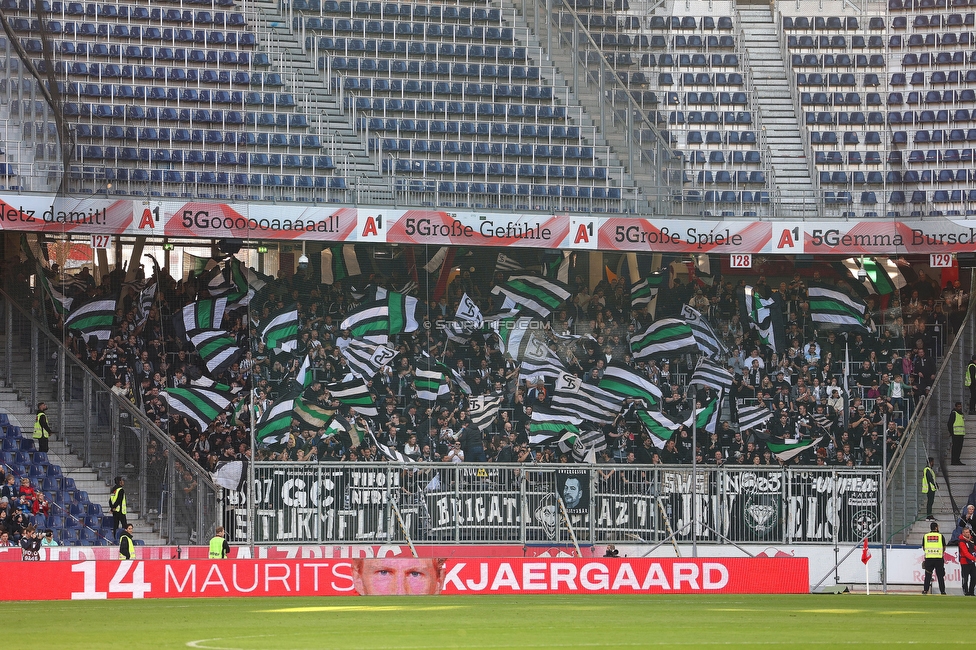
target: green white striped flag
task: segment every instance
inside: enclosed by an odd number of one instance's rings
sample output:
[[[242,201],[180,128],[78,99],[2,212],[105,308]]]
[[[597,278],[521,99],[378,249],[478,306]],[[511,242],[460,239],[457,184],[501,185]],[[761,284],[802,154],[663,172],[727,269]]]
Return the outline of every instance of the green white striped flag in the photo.
[[[360,414],[367,416],[375,417],[378,413],[373,397],[363,379],[358,377],[351,380],[327,385],[332,398],[338,400],[342,405],[354,408]]]
[[[295,406],[296,395],[292,394],[280,398],[265,410],[255,428],[255,442],[263,446],[280,445],[287,443],[290,437]]]
[[[210,374],[218,374],[223,372],[227,369],[241,356],[242,352],[238,345],[235,337],[223,330],[207,329],[205,330],[197,330],[190,335],[190,339]]]
[[[389,324],[389,336],[417,331],[420,327],[416,318],[417,298],[396,292],[388,292],[387,301]]]
[[[418,398],[425,401],[436,401],[439,396],[449,393],[449,389],[446,376],[443,372],[423,370],[419,368],[415,370],[415,376],[414,385]]]
[[[540,335],[542,331],[537,327],[538,321],[529,316],[519,315],[519,312],[515,311],[496,319],[489,319],[490,325],[498,335],[500,352],[519,363],[527,356],[536,351],[540,343],[545,344]],[[539,355],[533,356],[547,356],[541,350]]]
[[[674,422],[661,412],[655,411],[638,410],[636,413],[638,420],[650,436],[650,438],[655,447],[662,449],[667,441],[678,431],[681,426],[687,426],[691,422]]]
[[[297,308],[293,305],[271,314],[261,325],[261,337],[270,351],[279,349],[286,352],[290,352],[297,348],[299,321]]]
[[[748,285],[738,290],[738,295],[740,306],[740,317],[743,323],[748,323],[751,328],[758,331],[761,342],[775,352],[780,353],[785,349],[785,331],[782,314],[782,298],[779,293],[774,293],[770,298],[765,299],[755,292],[753,287]]]
[[[696,409],[695,424],[696,428],[700,431],[704,430],[709,433],[715,433],[721,410],[722,395],[722,391],[719,391],[716,397],[711,400],[700,409]]]
[[[327,427],[335,412],[334,410],[325,408],[311,400],[307,400],[300,396],[294,399],[294,406],[293,419],[297,420],[300,428],[305,429],[318,430]]]
[[[821,441],[823,437],[819,437],[811,441],[789,439],[785,439],[781,442],[777,442],[770,440],[766,442],[766,446],[774,455],[779,460],[784,462],[788,461],[807,450],[816,447]]]
[[[888,257],[872,258],[848,258],[843,261],[843,265],[850,273],[853,278],[858,279],[860,270],[864,271],[866,276],[861,282],[870,294],[887,295],[907,285],[907,282],[895,262]]]
[[[639,374],[629,367],[618,362],[611,362],[606,368],[598,386],[603,389],[624,398],[628,398],[643,401],[647,407],[652,407],[658,404],[662,398],[661,390],[645,377]]]
[[[517,304],[523,312],[530,312],[544,319],[563,304],[570,297],[571,293],[563,283],[529,275],[512,276],[504,285],[498,285],[492,289],[492,293],[498,295],[505,295]]]
[[[66,296],[53,288],[43,271],[41,266],[38,262],[36,265],[36,276],[43,292],[47,294],[50,299],[56,313],[60,315],[62,319],[67,316],[70,312],[71,305],[74,299]]]
[[[310,357],[306,355],[296,374],[295,380],[301,385],[303,389],[311,385],[314,379],[314,374],[311,367]]]
[[[549,409],[540,405],[533,407],[529,431],[529,442],[533,445],[547,444],[559,439],[566,432],[580,434],[579,424],[582,424],[582,419]]]
[[[631,301],[633,309],[648,305],[658,293],[661,288],[665,285],[667,278],[664,269],[651,274],[646,278],[640,282],[632,286],[631,291]]]
[[[228,392],[202,388],[167,388],[163,393],[170,411],[186,416],[196,422],[199,426],[201,431],[205,431],[216,418],[232,401],[233,395]]]
[[[320,256],[321,264],[321,280],[322,284],[332,285],[337,281],[352,277],[358,276],[362,274],[354,244],[344,244],[344,245],[327,248],[322,251]]]
[[[75,308],[65,321],[65,325],[68,330],[74,330],[80,332],[86,341],[92,336],[94,336],[100,341],[107,341],[111,336],[115,318],[116,300],[95,300]]]
[[[178,313],[174,317],[174,327],[178,336],[186,338],[187,333],[197,330],[208,329],[220,329],[227,302],[225,296],[220,298],[199,300],[187,305]]]
[[[340,324],[340,330],[350,330],[352,337],[359,340],[365,340],[378,345],[386,345],[389,339],[390,320],[388,305],[384,302],[373,302],[361,306],[350,313]]]
[[[628,337],[634,359],[655,358],[672,358],[685,354],[698,354],[698,346],[692,328],[686,321],[672,318],[666,318],[654,322],[642,333]]]
[[[819,324],[822,328],[858,332],[868,332],[866,321],[866,305],[861,301],[827,285],[819,285],[811,284],[808,288],[808,301],[811,319],[815,323]]]

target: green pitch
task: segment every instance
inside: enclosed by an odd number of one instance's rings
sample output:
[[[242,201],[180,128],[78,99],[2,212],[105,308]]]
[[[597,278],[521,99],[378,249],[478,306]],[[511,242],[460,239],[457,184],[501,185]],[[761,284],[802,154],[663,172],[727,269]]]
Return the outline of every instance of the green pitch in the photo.
[[[803,596],[497,596],[370,598],[285,598],[3,603],[6,620],[35,623],[31,633],[44,648],[193,648],[215,650],[295,650],[320,648],[529,648],[700,646],[828,647],[915,644],[973,644],[966,632],[976,601],[961,597],[913,596],[811,595]]]

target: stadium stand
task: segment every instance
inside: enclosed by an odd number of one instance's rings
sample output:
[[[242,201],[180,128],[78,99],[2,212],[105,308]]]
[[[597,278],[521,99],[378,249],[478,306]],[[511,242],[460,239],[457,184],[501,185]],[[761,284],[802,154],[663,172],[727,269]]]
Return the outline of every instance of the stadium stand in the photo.
[[[222,0],[176,7],[168,3],[109,4],[43,1],[37,17],[34,3],[4,0],[8,31],[0,46],[5,78],[0,86],[0,107],[8,121],[7,140],[19,141],[3,170],[6,189],[50,190],[67,153],[68,191],[260,201],[397,201],[430,207],[630,212],[651,209],[654,193],[665,193],[670,213],[707,216],[811,215],[853,217],[972,214],[972,111],[976,108],[972,14],[968,5],[826,2],[823,12],[810,13],[805,6],[686,2],[683,8],[622,0],[553,3],[551,31],[528,2],[516,8],[469,0],[441,4],[311,0],[241,6]],[[676,165],[662,186],[642,165],[651,159],[659,166]],[[59,145],[58,115],[69,128],[71,147]],[[57,96],[55,112],[44,91]]]
[[[53,539],[61,545],[79,546],[114,545],[115,539],[112,528],[112,517],[103,511],[100,504],[91,502],[86,491],[77,489],[74,480],[63,475],[61,467],[50,461],[47,454],[36,450],[33,440],[23,435],[20,427],[10,422],[6,413],[0,413],[0,458],[6,479],[0,495],[0,531],[7,534],[8,546],[18,546],[25,528],[32,525],[39,530],[51,529],[54,533]]]

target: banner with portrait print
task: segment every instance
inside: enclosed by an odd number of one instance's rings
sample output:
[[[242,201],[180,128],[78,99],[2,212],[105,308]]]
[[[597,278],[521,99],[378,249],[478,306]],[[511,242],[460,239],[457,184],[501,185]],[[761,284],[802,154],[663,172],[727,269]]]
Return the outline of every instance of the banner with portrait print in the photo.
[[[556,490],[561,499],[567,513],[571,515],[588,514],[590,502],[590,469],[558,469],[556,473]]]

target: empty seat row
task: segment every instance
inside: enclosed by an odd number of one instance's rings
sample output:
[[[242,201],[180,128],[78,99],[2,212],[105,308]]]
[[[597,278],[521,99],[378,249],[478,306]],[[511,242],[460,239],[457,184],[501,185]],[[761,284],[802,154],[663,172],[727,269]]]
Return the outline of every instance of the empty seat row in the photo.
[[[906,111],[902,112],[894,111],[888,113],[888,123],[893,125],[900,124],[955,123],[966,123],[972,121],[976,121],[976,114],[969,109],[956,109],[952,111],[945,110],[935,111],[928,110],[922,111]]]
[[[708,131],[703,134],[699,131],[688,131],[686,137],[686,143],[690,145],[695,144],[731,144],[754,145],[757,143],[755,131],[746,131],[724,130],[722,131]]]
[[[929,15],[925,14],[919,14],[913,17],[911,22],[912,28],[926,28],[930,27],[935,28],[958,26],[973,26],[976,22],[976,14],[972,13],[952,13],[945,16],[938,14]],[[897,29],[902,29],[907,28],[908,24],[907,18],[903,16],[899,16],[892,19],[892,28]]]
[[[696,190],[685,190],[682,194],[680,199],[686,202],[725,203],[769,203],[769,193],[766,191],[746,191],[738,192],[730,190],[710,190],[703,192]]]
[[[976,201],[976,190],[971,190],[965,194],[960,190],[954,190],[950,191],[942,190],[936,190],[932,192],[932,201],[938,203],[960,202],[964,200],[969,202]],[[888,199],[888,203],[893,204],[902,204],[907,203],[919,204],[928,202],[929,193],[924,190],[916,190],[912,191],[910,197],[906,199],[906,192],[897,190],[891,192]]]
[[[944,9],[948,7],[955,7],[976,6],[976,0],[888,0],[888,6],[890,10],[905,10],[909,11],[915,9]]]
[[[709,164],[757,165],[761,164],[762,160],[760,152],[756,150],[747,150],[749,151],[735,150],[730,152],[718,151],[685,150],[678,153],[690,164],[700,165]]]
[[[355,106],[356,110],[392,113],[402,113],[426,115],[465,115],[474,116],[480,114],[516,119],[563,120],[567,117],[566,106],[539,105],[514,103],[506,104],[494,104],[489,111],[486,105],[469,102],[452,102],[441,100],[423,100],[375,97],[344,97],[345,107]]]
[[[177,129],[133,126],[125,127],[116,125],[104,127],[97,124],[76,124],[73,129],[78,140],[115,140],[137,142],[146,142],[206,144],[225,144],[235,146],[257,146],[286,147],[299,150],[306,149],[318,149],[322,147],[321,136],[306,134],[307,135],[261,132],[244,132],[189,129]]]
[[[618,200],[622,197],[620,188],[612,187],[597,187],[566,185],[555,185],[549,186],[506,183],[473,182],[461,181],[433,181],[412,180],[399,183],[398,189],[414,192],[436,192],[448,194],[554,197],[561,197],[603,200]]]
[[[815,92],[817,93],[801,92],[800,105],[848,106],[861,106],[861,100],[860,94],[851,92],[847,93],[835,92],[836,93]],[[874,101],[868,102],[871,105],[881,105],[880,95],[877,93],[869,93],[874,96]]]
[[[731,49],[735,47],[735,38],[729,35],[717,36],[711,35],[703,37],[698,35],[684,36],[686,35],[677,35],[672,38],[672,48],[720,49]]]
[[[537,159],[562,160],[592,160],[594,156],[593,148],[542,144],[529,145],[512,143],[460,141],[446,141],[442,147],[438,141],[430,141],[426,143],[427,153],[439,153],[458,156],[527,157],[525,147],[531,147],[531,157]],[[425,142],[420,140],[385,138],[369,138],[368,146],[371,151],[413,151],[413,142]]]
[[[231,71],[223,70],[152,66],[136,66],[122,65],[119,79],[149,80],[172,83],[194,83],[224,85],[273,87],[284,87],[284,81],[279,73],[270,73],[264,76],[261,72],[250,73],[246,71]]]
[[[915,144],[920,144],[952,142],[976,142],[976,129],[956,129],[948,130],[936,129],[934,130],[919,130],[914,133],[912,140]],[[896,131],[892,133],[892,144],[907,144],[909,140],[907,132],[903,131]]]
[[[868,68],[885,67],[885,60],[883,55],[871,55],[869,59],[867,55],[860,54],[851,56],[847,54],[826,54],[820,55],[809,53],[811,54],[792,54],[790,60],[792,67],[806,67],[829,68],[833,67],[844,68]]]
[[[145,27],[135,25],[92,23],[67,21],[63,23],[51,20],[44,24],[47,31],[52,34],[61,35],[70,38],[93,38],[112,39],[116,42],[108,46],[97,43],[89,43],[92,55],[105,55],[97,53],[102,49],[111,49],[115,53],[129,41],[172,43],[191,43],[203,45],[250,48],[256,46],[256,37],[253,33],[228,30],[175,29],[171,28]],[[36,35],[40,30],[36,22],[25,19],[15,19],[18,32]],[[24,41],[27,51],[36,51],[37,39],[31,39]]]
[[[787,31],[798,30],[835,31],[844,29],[851,30],[855,30],[859,29],[859,23],[857,17],[817,16],[812,19],[804,16],[795,17],[787,16],[783,16],[783,29]],[[884,29],[883,20],[879,28],[873,21],[869,26],[870,29]]]
[[[63,108],[65,117],[88,117],[102,119],[157,120],[161,122],[176,122],[233,125],[247,124],[268,127],[277,127],[293,129],[309,127],[307,115],[296,113],[284,113],[225,111],[205,109],[185,109],[79,103],[67,102]]]
[[[509,61],[516,62],[526,62],[526,49],[521,47],[516,47],[455,43],[442,43],[415,41],[405,41],[366,39],[352,39],[325,37],[319,37],[317,45],[320,50],[334,52],[346,55],[353,53],[362,53],[372,55],[388,55],[396,57],[410,55],[424,57],[450,57],[470,59],[481,59],[491,62]],[[308,37],[305,42],[308,49],[312,49],[312,38]],[[319,70],[323,65],[323,58],[319,57]]]
[[[258,106],[267,106],[275,108],[293,108],[298,105],[293,95],[286,93],[270,93],[231,91],[212,91],[207,89],[183,88],[156,86],[97,84],[81,84],[72,82],[58,85],[62,95],[71,98],[79,97],[133,99],[166,102],[193,103]]]
[[[840,140],[837,133],[832,131],[815,131],[810,132],[811,140],[811,144],[816,145],[834,145],[838,144],[842,141],[844,145],[855,145],[860,144],[860,137],[858,131],[844,131]],[[876,131],[867,131],[864,135],[864,144],[877,145],[882,144],[880,133]]]
[[[387,2],[383,3],[375,2],[326,0],[320,3],[316,1],[311,3],[302,0],[292,4],[295,11],[309,11],[324,14],[334,14],[346,16],[365,16],[388,17],[398,16],[402,18],[421,20],[455,20],[497,23],[501,21],[500,10],[488,7],[480,7],[472,8],[454,5],[400,4]]]
[[[437,135],[483,136],[536,138],[560,140],[580,140],[580,127],[555,126],[496,122],[492,123],[468,121],[417,120],[409,118],[361,118],[359,128],[378,133],[386,132],[397,133],[427,133]],[[592,148],[584,147],[592,153]]]
[[[976,69],[971,69],[967,71],[952,70],[948,72],[939,70],[932,72],[929,78],[929,84],[953,84],[962,82],[969,83],[976,83]],[[895,86],[902,86],[907,84],[916,85],[923,85],[926,81],[926,76],[924,72],[916,71],[908,78],[905,73],[897,72],[891,75],[890,85]]]
[[[622,16],[590,14],[577,14],[580,23],[593,33],[599,30],[637,30],[641,29],[640,20],[635,16]],[[576,19],[572,14],[562,14],[560,18],[560,24],[570,28]],[[635,36],[642,45],[634,44],[635,47],[642,46],[646,47],[647,40],[645,36]]]
[[[976,181],[976,170],[958,169],[947,169],[937,170],[925,169],[927,170],[889,171],[886,178],[889,184],[908,183],[930,183],[937,182],[942,183],[965,182]]]
[[[900,92],[890,92],[888,98],[888,105],[895,106],[905,104],[913,105],[921,103],[930,104],[945,104],[968,103],[976,102],[976,89],[965,89],[958,91],[950,90],[938,91],[934,90],[928,91],[911,91],[906,95]]]
[[[883,114],[879,112],[868,112],[865,116],[865,113],[860,111],[850,112],[845,111],[837,112],[825,112],[805,112],[805,124],[809,126],[814,125],[862,125],[866,124],[875,125],[885,125],[885,118]]]
[[[737,54],[713,54],[709,55],[703,54],[678,54],[676,60],[672,54],[662,54],[657,57],[657,67],[665,68],[674,66],[677,60],[677,68],[700,67],[704,68],[715,67],[739,67],[739,60]],[[655,67],[652,61],[652,54],[643,56],[640,62],[643,67]]]
[[[814,151],[815,164],[819,166],[836,165],[856,165],[867,164],[869,165],[882,163],[881,153],[878,151],[865,151],[867,152],[853,151],[842,152],[838,151]],[[821,179],[823,174],[828,172],[821,172]]]
[[[697,73],[682,73],[679,78],[682,85],[687,86],[697,85],[698,86],[739,86],[743,85],[743,78],[741,74],[737,73],[716,73],[712,74],[703,72]]]
[[[889,164],[932,164],[946,162],[952,163],[973,161],[973,149],[948,149],[944,150],[912,150],[906,158],[901,151],[893,151],[889,152],[888,160]]]
[[[482,63],[471,63],[439,61],[404,61],[382,58],[351,58],[337,56],[330,59],[330,68],[335,71],[344,71],[360,74],[374,73],[378,75],[403,74],[412,76],[509,80],[512,76],[511,66]]]
[[[83,4],[79,2],[68,2],[62,4],[64,16],[84,16],[102,19],[127,19],[133,21],[168,22],[179,24],[210,25],[217,24],[221,25],[225,24],[244,27],[246,23],[244,15],[238,12],[213,12],[209,10],[189,10],[153,8],[115,4]],[[2,9],[8,9],[7,5],[16,4],[7,0]]]
[[[649,41],[647,36],[642,34],[636,35],[608,33],[592,33],[591,36],[594,40],[597,46],[604,48],[639,48],[644,49],[649,47]]]
[[[852,73],[830,73],[826,74],[816,73],[797,73],[796,78],[796,82],[798,86],[847,87],[853,87],[858,85],[857,77]],[[862,83],[864,87],[875,87],[880,85],[880,80],[877,74],[869,73],[863,76]]]
[[[133,147],[122,147],[90,145],[78,145],[75,150],[80,160],[95,161],[159,163],[180,164],[214,164],[226,166],[260,166],[281,167],[301,169],[332,170],[335,166],[330,156],[316,156],[292,154],[277,154],[224,151],[219,153],[211,150],[154,149]]]
[[[701,185],[710,184],[756,184],[763,185],[768,181],[764,171],[758,170],[749,171],[743,170],[737,171],[719,170],[717,171],[699,171],[696,177],[697,183]]]
[[[185,183],[194,183],[222,185],[313,188],[321,189],[325,188],[341,190],[347,189],[344,177],[333,176],[284,175],[251,173],[211,172],[202,172],[167,170],[120,169],[105,169],[105,180],[117,181]]]
[[[915,48],[922,47],[930,48],[937,47],[968,46],[972,41],[972,37],[971,32],[962,32],[957,35],[954,31],[942,34],[912,34],[905,42],[900,35],[892,35],[889,39],[889,45],[891,49],[897,49],[903,47]]]
[[[475,163],[463,161],[447,161],[399,158],[394,161],[387,159],[384,166],[384,172],[411,174],[443,174],[463,176],[513,176],[517,178],[526,178],[565,179],[569,181],[607,181],[608,173],[606,167],[585,167],[537,164],[492,163],[486,164],[483,171],[475,171]]]
[[[745,125],[752,124],[752,116],[750,111],[740,111],[736,112],[728,111],[721,112],[709,111],[689,111],[686,116],[685,111],[671,111],[668,116],[668,124],[741,124]]]
[[[927,52],[919,54],[912,52],[905,54],[901,63],[906,66],[953,65],[961,65],[967,63],[976,63],[976,49],[967,58],[965,52],[960,51],[954,52],[942,51],[944,52],[931,53]]]
[[[828,35],[814,36],[809,35],[797,36],[791,35],[787,37],[787,45],[789,49],[826,49],[830,48],[839,49],[846,49],[848,45],[847,37],[840,35],[826,36]],[[863,36],[859,41],[860,47],[865,47]]]
[[[683,94],[683,100],[685,105],[748,105],[748,96],[743,92],[720,92],[716,93],[708,91],[701,92],[695,91],[690,91]],[[670,105],[681,103],[679,93],[671,92],[666,93],[667,103]]]
[[[310,31],[334,35],[384,35],[401,38],[437,38],[471,40],[485,42],[514,43],[514,29],[507,27],[485,27],[477,25],[432,24],[420,22],[343,20],[322,19],[314,24],[319,28]]]
[[[712,29],[729,30],[733,30],[733,25],[732,18],[728,16],[721,16],[716,19],[711,16],[702,17],[700,20],[692,16],[669,16],[671,17],[655,15],[650,17],[649,22],[649,28],[653,30],[663,30],[667,29],[678,30]]]
[[[412,79],[408,80],[349,76],[341,80],[341,85],[347,91],[408,93],[412,94],[464,96],[473,97],[515,97],[523,100],[550,101],[553,97],[553,88],[549,86],[513,86],[509,84],[475,83],[421,81]],[[340,80],[336,79],[333,83],[337,88]]]

